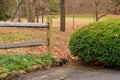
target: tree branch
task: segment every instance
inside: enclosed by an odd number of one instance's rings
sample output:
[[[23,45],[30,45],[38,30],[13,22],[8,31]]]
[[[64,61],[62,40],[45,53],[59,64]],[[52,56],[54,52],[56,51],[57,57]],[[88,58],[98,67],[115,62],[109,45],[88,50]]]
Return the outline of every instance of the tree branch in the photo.
[[[104,14],[98,17],[98,20],[103,17],[107,15],[107,14],[108,13]]]
[[[24,0],[21,0],[21,1],[18,5],[13,16],[11,20],[13,22],[14,19],[16,14],[17,14],[17,12]]]

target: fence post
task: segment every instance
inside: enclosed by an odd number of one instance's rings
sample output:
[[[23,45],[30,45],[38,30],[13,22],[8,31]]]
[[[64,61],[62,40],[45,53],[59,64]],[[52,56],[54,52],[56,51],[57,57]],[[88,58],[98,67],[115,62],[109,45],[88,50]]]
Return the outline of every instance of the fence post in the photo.
[[[47,16],[48,29],[47,30],[47,43],[48,41],[47,46],[47,53],[50,54],[52,53],[52,37],[51,39],[52,35],[52,17],[51,14],[48,18]]]

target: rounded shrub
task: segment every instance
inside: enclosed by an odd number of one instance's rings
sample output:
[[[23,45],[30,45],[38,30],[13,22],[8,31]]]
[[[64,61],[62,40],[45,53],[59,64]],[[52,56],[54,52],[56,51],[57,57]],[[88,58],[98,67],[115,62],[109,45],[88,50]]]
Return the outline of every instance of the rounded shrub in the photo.
[[[120,19],[111,19],[107,20],[104,20],[99,22],[95,22],[85,26],[81,29],[74,32],[71,36],[69,42],[69,47],[70,51],[74,56],[78,56],[79,57],[84,61],[90,63],[97,63],[95,62],[102,64],[106,66],[120,66]]]

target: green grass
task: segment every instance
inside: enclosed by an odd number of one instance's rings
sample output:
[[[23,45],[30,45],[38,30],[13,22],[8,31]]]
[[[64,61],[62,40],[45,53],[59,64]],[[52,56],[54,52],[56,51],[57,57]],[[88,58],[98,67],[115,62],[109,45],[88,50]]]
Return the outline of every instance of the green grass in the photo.
[[[93,18],[93,15],[89,14],[76,14],[74,17],[77,18]],[[60,15],[54,15],[54,17],[52,18],[56,19],[60,18]],[[67,15],[66,18],[72,18],[73,16],[74,15]]]
[[[45,39],[45,35],[44,37],[45,33],[42,34],[38,33],[40,34],[32,33],[28,34],[30,33],[16,33],[4,32],[0,32],[0,40],[2,41],[11,42],[16,41],[27,40],[31,40],[41,38],[39,39],[43,40]]]
[[[43,65],[47,64],[46,65],[54,61],[54,58],[50,55],[41,55],[27,54],[0,54],[0,74],[7,73],[8,74],[12,72],[13,71],[17,71],[26,69],[31,66],[39,65],[40,64],[45,64]]]
[[[21,40],[25,38],[25,34],[21,33],[15,33],[17,34],[6,32],[0,32],[0,39],[4,41],[10,41]]]
[[[77,18],[94,18],[93,14],[75,14],[74,17]],[[105,19],[114,18],[118,18],[120,17],[119,15],[116,15],[116,17],[114,15],[112,16],[108,15],[101,18]],[[54,15],[55,20],[56,19],[60,18],[60,15]],[[73,18],[73,15],[66,15],[66,18]]]
[[[74,15],[75,18],[93,18],[93,15],[89,14],[77,14],[79,15]],[[73,18],[73,15],[67,15],[67,18]]]

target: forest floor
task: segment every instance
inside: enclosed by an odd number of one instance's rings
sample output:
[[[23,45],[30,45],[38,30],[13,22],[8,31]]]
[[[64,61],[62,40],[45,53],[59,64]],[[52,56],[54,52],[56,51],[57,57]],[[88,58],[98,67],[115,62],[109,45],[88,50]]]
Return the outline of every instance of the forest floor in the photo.
[[[60,22],[59,18],[54,18],[53,20],[52,37],[52,46],[53,44],[52,55],[56,58],[61,58],[74,59],[76,58],[72,57],[70,53],[68,48],[68,44],[69,38],[72,32],[74,31],[72,25],[73,25],[72,22],[72,18],[67,18],[66,21],[67,21],[66,24],[66,32],[62,32],[59,30],[60,28],[59,26]],[[46,29],[35,29],[19,28],[0,28],[0,43],[16,42],[23,41],[42,40],[46,40]],[[22,48],[13,49],[1,50],[0,51],[2,53],[7,53],[5,54],[14,53],[22,53],[20,54],[24,53],[37,54],[41,54],[46,53],[46,46],[40,47],[42,46],[37,46],[39,47]],[[84,25],[89,24],[87,23],[93,22],[93,19],[91,18],[76,18],[75,21],[75,29],[79,29],[80,28]],[[25,21],[24,19],[23,21]]]

